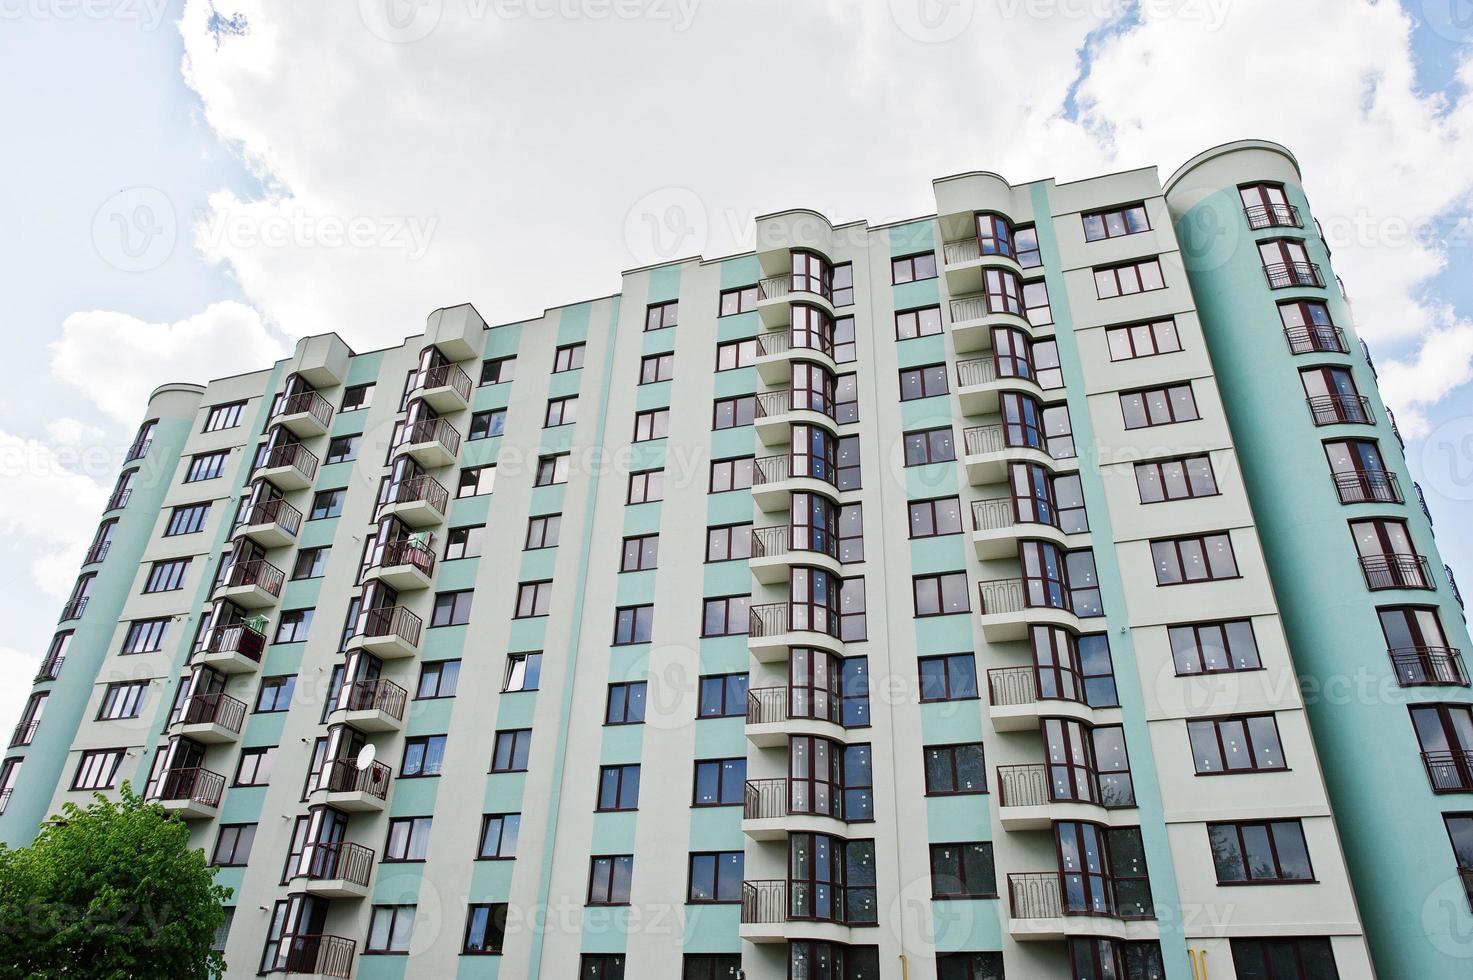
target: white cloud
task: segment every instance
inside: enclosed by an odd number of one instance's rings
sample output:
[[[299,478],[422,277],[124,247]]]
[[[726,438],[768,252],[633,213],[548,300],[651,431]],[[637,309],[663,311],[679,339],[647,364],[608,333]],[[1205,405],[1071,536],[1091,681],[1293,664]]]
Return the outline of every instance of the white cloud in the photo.
[[[49,595],[59,599],[68,593],[95,528],[91,518],[102,510],[108,490],[102,480],[111,480],[116,474],[118,458],[114,447],[104,444],[55,448],[43,443],[0,431],[0,533],[4,538],[8,561],[13,567],[26,568],[36,584]]]

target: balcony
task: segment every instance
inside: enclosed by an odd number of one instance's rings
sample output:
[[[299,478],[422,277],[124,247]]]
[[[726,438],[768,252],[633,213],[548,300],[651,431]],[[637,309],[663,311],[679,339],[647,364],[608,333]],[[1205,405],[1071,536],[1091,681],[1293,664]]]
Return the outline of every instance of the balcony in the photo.
[[[813,735],[840,742],[847,741],[847,731],[842,725],[840,697],[832,692],[806,687],[793,690],[786,686],[749,689],[747,701],[746,736],[755,746],[763,748],[786,748],[790,736]],[[792,709],[795,703],[799,705],[797,712]]]
[[[136,440],[130,445],[125,454],[124,462],[127,463],[143,458],[148,452],[151,447],[152,441],[152,436],[146,436]]]
[[[347,841],[308,844],[299,866],[299,876],[305,878],[304,889],[307,893],[330,898],[344,898],[359,899],[367,897],[376,854],[371,848]]]
[[[359,769],[354,760],[332,760],[326,764],[311,795],[315,802],[326,804],[348,812],[380,811],[384,809],[392,773],[388,766],[378,762],[370,763],[367,768]]]
[[[358,626],[359,632],[348,640],[347,650],[363,649],[383,659],[398,659],[415,656],[418,651],[422,629],[422,619],[403,606],[390,606],[369,609],[363,613]]]
[[[784,385],[791,381],[791,366],[794,361],[802,361],[818,363],[832,372],[837,372],[837,364],[834,359],[831,340],[826,346],[813,347],[805,343],[794,345],[789,330],[776,330],[757,335],[757,353],[755,364],[758,374],[766,385]],[[820,346],[825,343],[819,339]]]
[[[267,451],[255,471],[254,477],[265,479],[282,491],[300,490],[311,486],[315,478],[319,464],[318,458],[299,443],[281,445]]]
[[[83,564],[88,565],[102,562],[106,557],[110,548],[110,541],[106,540],[102,540],[93,544],[85,555]]]
[[[851,941],[850,926],[871,926],[875,924],[875,889],[871,886],[846,888],[835,884],[820,894],[818,890],[802,883],[792,888],[791,903],[789,881],[782,879],[743,881],[740,923],[740,938],[755,943],[781,943],[796,939],[807,939],[845,943]],[[799,905],[814,905],[820,901],[832,903],[827,916],[798,911]]]
[[[291,974],[305,974],[320,977],[347,980],[352,976],[356,944],[353,940],[331,935],[288,935],[281,938],[278,966],[270,971]]]
[[[262,559],[232,562],[214,592],[213,600],[228,600],[243,608],[264,608],[276,604],[279,600],[285,576],[281,569]]]
[[[262,632],[243,624],[210,628],[205,634],[201,648],[192,659],[194,663],[228,674],[250,673],[259,669],[266,638]]]
[[[1444,571],[1452,596],[1461,609],[1465,609],[1464,601],[1453,572],[1449,565],[1444,564]]]
[[[43,661],[34,678],[34,683],[53,681],[57,679],[66,659],[64,655],[48,655]]]
[[[1306,287],[1323,288],[1324,284],[1318,263],[1309,262],[1268,263],[1262,267],[1270,289],[1279,289],[1293,287]]]
[[[745,783],[742,824],[743,832],[753,840],[763,841],[786,840],[788,834],[789,796],[788,780],[784,778],[749,780]]]
[[[1339,501],[1343,504],[1366,503],[1373,502],[1401,504],[1403,500],[1396,474],[1385,470],[1352,470],[1332,474]]]
[[[959,398],[963,414],[968,416],[997,414],[1003,392],[1020,391],[1040,400],[1046,395],[1033,378],[1012,373],[1000,373],[996,356],[988,356],[959,361],[956,370]]]
[[[421,466],[431,469],[447,466],[456,461],[461,443],[461,434],[443,418],[433,418],[406,425],[395,447],[395,453],[406,453],[415,459]]]
[[[1118,708],[1095,708],[1083,701],[1059,697],[1040,698],[1037,669],[1034,665],[990,669],[987,673],[989,701],[989,714],[995,729],[1002,731],[1039,730],[1041,717],[1072,719],[1093,725],[1108,723],[1119,719]]]
[[[212,819],[217,816],[225,782],[225,776],[203,768],[193,767],[166,770],[150,798],[151,802],[159,803],[167,812],[177,814],[184,819]]]
[[[1017,521],[1015,503],[1012,497],[977,500],[972,503],[973,529],[972,538],[978,559],[987,560],[1017,557],[1019,542],[1025,539],[1050,541],[1062,548],[1070,547],[1072,538],[1084,535],[1073,536],[1065,534],[1059,527],[1051,523]]]
[[[825,311],[830,317],[834,315],[831,287],[805,274],[796,283],[791,275],[787,274],[762,279],[758,284],[758,296],[757,311],[764,327],[773,328],[790,325],[791,319],[790,303],[795,302],[810,303]]]
[[[818,492],[837,502],[839,491],[832,481],[813,476],[792,474],[792,459],[787,453],[757,458],[753,461],[752,488],[753,498],[759,509],[767,513],[789,511],[792,492]]]
[[[394,516],[410,527],[421,528],[437,526],[445,520],[449,504],[449,491],[435,479],[426,475],[421,475],[389,485],[379,509],[379,517]]]
[[[59,622],[64,622],[79,619],[85,610],[88,602],[88,596],[73,597],[64,605]]]
[[[416,398],[424,402],[440,416],[464,410],[469,406],[473,387],[470,377],[457,363],[446,363],[419,373],[409,394],[411,398]]]
[[[1414,480],[1413,485],[1414,491],[1417,498],[1420,509],[1423,513],[1430,527],[1434,523],[1425,495],[1419,483]]]
[[[1130,941],[1156,939],[1160,929],[1150,916],[1130,915],[1115,896],[1116,883],[1101,875],[1062,874],[1056,871],[1008,874],[1009,932],[1018,941],[1062,941],[1070,937],[1104,938]],[[1094,892],[1092,896],[1084,894],[1087,888]]]
[[[333,412],[331,404],[321,395],[315,391],[303,391],[285,398],[277,408],[271,419],[272,424],[281,425],[301,439],[315,438],[326,434],[330,428]]]
[[[22,722],[15,728],[9,744],[11,748],[31,745],[39,725],[39,720],[33,720],[28,722]]]
[[[1040,438],[1040,446],[1007,445],[1003,424],[993,424],[967,428],[963,430],[964,460],[969,482],[973,487],[1005,482],[1010,464],[1015,462],[1042,465],[1053,473],[1065,468],[1044,449]]]
[[[1339,424],[1373,424],[1369,403],[1366,396],[1342,394],[1330,394],[1307,398],[1314,425],[1319,426]]]
[[[1299,212],[1296,206],[1284,204],[1246,206],[1243,210],[1250,229],[1259,230],[1274,228],[1303,228]]]
[[[375,562],[367,571],[367,578],[379,580],[399,592],[427,589],[431,583],[436,561],[435,553],[422,544],[408,538],[389,542],[379,549]]]
[[[1348,354],[1349,350],[1342,330],[1332,325],[1321,325],[1287,326],[1283,329],[1292,354],[1319,353],[1335,353]]]
[[[186,736],[203,743],[219,744],[232,743],[239,739],[248,708],[246,704],[222,693],[188,696],[179,717],[172,726],[174,734]]]
[[[790,647],[809,647],[840,654],[842,650],[838,611],[816,606],[779,602],[752,606],[750,611],[748,648],[752,655],[761,662],[775,663],[787,661]]]
[[[1363,572],[1367,588],[1372,591],[1395,589],[1434,590],[1435,586],[1431,578],[1429,565],[1426,557],[1416,554],[1382,554],[1360,557],[1359,561]]]
[[[1035,329],[1021,313],[1002,309],[993,309],[984,294],[959,296],[950,301],[951,324],[950,329],[957,353],[969,353],[993,349],[992,328],[996,326],[1011,327],[1023,330],[1030,336],[1051,335],[1052,328]]]
[[[837,541],[828,533],[810,528],[806,529],[809,537],[832,547],[834,552],[790,548],[791,530],[787,524],[754,528],[752,532],[750,567],[755,578],[764,584],[779,584],[789,582],[792,564],[800,564],[824,569],[835,575],[842,576],[842,567],[836,552]]]
[[[109,499],[104,509],[104,513],[123,508],[126,506],[131,496],[131,488],[124,488],[116,491]]]
[[[1005,269],[1021,276],[1023,270],[1014,256],[1001,253],[994,248],[984,251],[975,236],[943,243],[942,247],[943,273],[946,279],[948,292],[954,297],[983,290],[985,269],[993,268]]]
[[[1388,652],[1395,670],[1399,687],[1425,686],[1469,686],[1469,681],[1460,652],[1457,648],[1422,646],[1391,648]]]
[[[812,408],[794,408],[791,389],[758,392],[756,399],[754,425],[758,439],[766,447],[788,446],[791,441],[791,428],[794,423],[816,424],[834,434],[838,434],[837,424],[831,413]]]
[[[1067,590],[1062,590],[1061,605],[1036,605],[1028,602],[1025,584],[1021,578],[988,580],[978,584],[978,588],[982,630],[988,642],[1000,642],[1026,639],[1031,625],[1050,625],[1066,627],[1077,632],[1081,627],[1080,619],[1074,614]]]
[[[351,681],[342,691],[331,720],[344,722],[362,731],[374,733],[400,730],[403,726],[407,693],[404,688],[384,678]]]
[[[281,497],[257,502],[242,513],[233,533],[235,537],[247,538],[268,549],[287,546],[295,542],[302,524],[303,514]]]
[[[1457,749],[1459,750],[1423,752],[1422,756],[1432,789],[1436,793],[1463,792],[1473,792],[1473,750]]]
[[[1055,766],[1053,774],[1046,764],[998,766],[997,771],[999,819],[1007,830],[1047,830],[1055,822],[1063,820],[1081,820],[1110,825],[1133,825],[1139,822],[1138,816],[1130,811],[1136,805],[1129,771],[1099,773],[1081,766]],[[1061,792],[1057,782],[1067,789],[1072,781],[1082,785],[1078,796]]]

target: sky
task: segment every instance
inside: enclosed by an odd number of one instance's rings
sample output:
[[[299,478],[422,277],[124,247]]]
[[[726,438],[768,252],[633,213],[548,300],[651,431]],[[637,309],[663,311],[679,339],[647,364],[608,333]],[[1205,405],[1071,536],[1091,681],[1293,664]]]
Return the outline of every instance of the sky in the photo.
[[[494,324],[618,290],[620,270],[689,255],[721,256],[750,248],[754,215],[799,206],[876,224],[931,213],[933,177],[985,168],[1016,183],[1158,165],[1163,179],[1200,149],[1247,136],[1277,140],[1294,151],[1404,436],[1411,468],[1427,493],[1443,556],[1473,584],[1473,162],[1473,7],[1465,0],[518,0],[0,0],[0,328],[8,345],[9,382],[0,388],[0,615],[0,718],[17,717],[151,388],[166,381],[203,381],[283,357],[297,337],[334,330],[361,352],[420,333],[429,310],[469,300]]]

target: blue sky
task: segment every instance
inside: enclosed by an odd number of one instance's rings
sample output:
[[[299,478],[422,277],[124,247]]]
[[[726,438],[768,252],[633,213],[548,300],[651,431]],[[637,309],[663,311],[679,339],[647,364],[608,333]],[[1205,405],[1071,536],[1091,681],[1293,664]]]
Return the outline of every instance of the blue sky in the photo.
[[[1473,291],[1468,242],[1404,244],[1384,229],[1396,219],[1433,219],[1446,230],[1467,216],[1473,164],[1473,110],[1464,82],[1473,28],[1460,28],[1458,0],[1374,4],[1349,0],[1180,0],[1136,6],[1046,0],[826,0],[814,3],[639,0],[633,18],[601,16],[592,0],[548,4],[458,0],[374,0],[329,4],[251,0],[109,0],[88,17],[63,0],[30,0],[0,5],[0,122],[9,138],[0,160],[0,316],[11,344],[11,383],[0,391],[0,512],[10,579],[0,607],[12,627],[0,645],[0,713],[15,715],[150,387],[167,380],[203,380],[270,357],[297,336],[335,328],[361,350],[399,341],[435,306],[470,298],[494,322],[617,289],[618,270],[669,257],[641,234],[646,216],[684,215],[678,254],[722,255],[746,247],[752,215],[794,205],[879,223],[929,212],[931,178],[968,169],[993,169],[1016,181],[1159,164],[1163,177],[1198,149],[1256,135],[1288,143],[1304,164],[1309,195],[1322,218],[1369,213],[1371,239],[1336,244],[1335,259],[1409,440],[1408,457],[1429,495],[1444,556],[1473,583],[1473,393]],[[139,220],[139,202],[163,205],[148,216],[174,234],[173,249],[131,272],[114,219]],[[364,222],[369,240],[340,249],[301,236],[263,244],[261,232],[294,217],[314,234],[331,222]],[[807,139],[781,139],[774,115],[800,92],[826,124]],[[422,236],[395,235],[407,218]]]

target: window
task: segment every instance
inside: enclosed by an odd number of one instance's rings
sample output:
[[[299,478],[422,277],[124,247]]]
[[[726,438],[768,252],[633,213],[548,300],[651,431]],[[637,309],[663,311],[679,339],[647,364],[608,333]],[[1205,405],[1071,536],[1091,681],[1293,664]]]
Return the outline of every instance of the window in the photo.
[[[246,401],[230,403],[209,407],[203,429],[204,432],[215,432],[240,426],[242,414]]]
[[[954,441],[954,433],[950,426],[909,432],[904,433],[904,449],[905,463],[907,467],[955,460]]]
[[[400,770],[400,776],[405,778],[437,776],[441,774],[446,739],[446,735],[428,735],[406,738],[404,749]]]
[[[837,539],[840,563],[854,563],[864,560],[862,503],[843,504],[839,509]]]
[[[486,525],[472,525],[449,529],[446,540],[445,561],[479,557],[482,553],[482,543],[486,530]]]
[[[1144,204],[1136,204],[1104,211],[1082,214],[1085,240],[1090,242],[1149,231],[1150,225]]]
[[[561,514],[550,514],[530,517],[528,523],[525,545],[525,550],[535,550],[554,547],[558,545],[560,533]]]
[[[598,796],[596,809],[601,812],[637,810],[640,778],[640,766],[636,764],[606,766],[600,767]]]
[[[652,634],[653,604],[616,607],[616,621],[613,641],[613,645],[625,645],[649,642]]]
[[[1314,367],[1300,370],[1301,380],[1314,423],[1318,426],[1336,424],[1372,424],[1367,400],[1359,393],[1352,374],[1348,369],[1339,367]]]
[[[569,454],[564,453],[539,457],[538,464],[534,480],[534,486],[547,486],[567,483],[570,461]]]
[[[1331,943],[1328,938],[1246,939],[1232,938],[1230,944],[1234,968],[1240,980],[1339,980]]]
[[[949,390],[945,363],[902,370],[899,375],[900,393],[900,401],[906,401],[946,394]]]
[[[995,872],[991,842],[972,842],[968,843],[946,843],[930,845],[930,859],[933,897],[938,899],[957,898],[991,898],[997,896]]]
[[[926,252],[892,259],[892,284],[901,284],[935,278],[937,274],[937,264],[934,252]]]
[[[580,369],[584,366],[584,359],[586,346],[583,342],[559,347],[556,349],[553,369],[553,373],[558,373]]]
[[[336,517],[341,514],[346,494],[346,488],[320,490],[314,495],[308,520],[316,520]]]
[[[749,621],[750,595],[706,598],[703,603],[703,616],[702,637],[741,635],[746,635],[749,630]]]
[[[987,792],[983,747],[980,742],[954,745],[929,746],[924,749],[924,767],[927,795],[948,795],[983,794]]]
[[[647,307],[645,326],[645,331],[649,331],[673,327],[677,326],[678,312],[678,301],[669,301],[661,303],[652,304]]]
[[[1349,353],[1343,334],[1335,325],[1325,302],[1313,300],[1290,300],[1277,303],[1280,317],[1291,352],[1297,354],[1320,352]]]
[[[699,680],[698,718],[733,717],[743,717],[747,711],[748,673],[730,673],[732,674],[702,676]]]
[[[711,461],[710,492],[717,493],[750,488],[753,484],[753,468],[754,458],[749,456]]]
[[[462,625],[469,621],[473,600],[473,590],[462,590],[450,592],[436,593],[430,624],[431,627]]]
[[[859,422],[859,406],[857,376],[852,373],[837,376],[835,383],[834,406],[834,420],[841,425]]]
[[[474,441],[503,435],[506,419],[506,409],[495,409],[472,413],[467,440]]]
[[[224,824],[220,826],[211,861],[212,865],[219,867],[246,866],[258,824]]]
[[[670,381],[673,377],[674,353],[662,353],[643,356],[640,363],[640,375],[639,384],[643,385],[661,382]]]
[[[1377,612],[1389,655],[1396,670],[1398,683],[1403,687],[1421,685],[1447,685],[1468,686],[1468,679],[1459,654],[1450,648],[1436,608],[1403,606],[1378,608]]]
[[[453,697],[456,693],[461,664],[460,660],[441,661],[424,663],[421,668],[418,684],[415,695],[416,699],[436,699]]]
[[[1418,554],[1405,520],[1378,518],[1348,522],[1368,589],[1375,590],[1393,588],[1434,589],[1423,558]]]
[[[1215,719],[1187,721],[1187,729],[1197,775],[1210,774],[1282,770],[1286,766],[1275,718],[1272,714]]]
[[[497,731],[495,740],[491,772],[521,772],[527,770],[531,736],[531,729]]]
[[[486,814],[483,819],[477,855],[478,860],[506,859],[515,857],[519,835],[520,821],[520,814]]]
[[[623,540],[623,549],[620,568],[621,572],[649,570],[657,567],[659,537],[655,534],[628,537]]]
[[[71,790],[98,790],[114,788],[118,770],[124,757],[125,750],[120,748],[83,751],[72,783]]]
[[[686,953],[683,958],[681,980],[737,980],[741,973],[741,954],[694,954]],[[844,974],[833,974],[833,980],[842,980]],[[806,975],[795,971],[792,976],[797,977]]]
[[[755,395],[743,395],[715,400],[713,410],[713,430],[721,430],[752,425],[757,405]]]
[[[1166,976],[1159,943],[1152,940],[1128,941],[1072,937],[1068,940],[1072,971],[1071,976],[1084,980],[1162,980]]]
[[[324,462],[328,464],[340,463],[356,459],[361,439],[361,433],[348,435],[335,436],[329,442]]]
[[[1024,314],[1032,326],[1043,326],[1053,324],[1053,319],[1046,284],[1042,279],[1023,283],[1022,291]]]
[[[857,360],[857,349],[853,315],[835,319],[833,353],[835,362],[840,364],[853,362]]]
[[[867,624],[865,614],[865,589],[863,576],[843,579],[840,591],[840,639],[846,642],[856,642],[866,639]]]
[[[371,383],[346,387],[344,391],[340,412],[350,412],[371,407],[375,385]]]
[[[236,786],[264,786],[270,783],[274,762],[276,746],[243,749],[240,756],[233,783]]]
[[[138,717],[149,686],[148,681],[110,683],[106,686],[98,715],[98,720],[112,720]],[[26,714],[33,721],[40,713],[40,709],[34,705],[28,707]],[[38,697],[44,700],[48,695],[43,694]]]
[[[663,468],[630,473],[627,496],[627,503],[636,504],[659,501],[663,499]]]
[[[1250,620],[1230,621],[1173,626],[1167,630],[1177,674],[1185,675],[1259,669],[1261,664]]]
[[[909,538],[917,539],[961,533],[963,529],[959,498],[954,496],[927,500],[909,502]]]
[[[211,453],[192,455],[190,465],[182,482],[186,483],[198,482],[216,478],[222,475],[229,453],[225,451]]]
[[[551,580],[519,583],[514,618],[532,618],[549,615],[552,584]]]
[[[293,696],[296,679],[295,675],[284,675],[263,678],[256,700],[255,713],[273,713],[288,711]]]
[[[1271,289],[1277,289],[1293,286],[1322,287],[1318,265],[1311,262],[1303,240],[1295,239],[1259,240],[1258,250],[1266,278]]]
[[[644,681],[609,683],[606,704],[605,725],[642,724],[645,719],[645,707],[648,683]]]
[[[707,543],[705,559],[708,562],[719,562],[733,560],[746,560],[752,557],[752,545],[753,525],[749,523],[711,527],[707,529]]]
[[[120,654],[127,655],[160,651],[170,621],[167,617],[158,619],[138,620],[131,622],[125,635]]]
[[[190,564],[190,559],[180,559],[153,562],[142,592],[146,594],[172,591],[181,589]]]
[[[572,424],[576,421],[577,407],[578,400],[576,396],[567,396],[548,400],[544,424],[544,428],[549,428]]]
[[[416,905],[401,906],[374,906],[372,910],[369,933],[364,949],[364,953],[409,952],[416,910]]]
[[[600,906],[629,904],[633,859],[633,855],[615,855],[611,856],[596,856],[591,859],[591,865],[587,904]]]
[[[1466,792],[1473,788],[1473,769],[1469,766],[1473,757],[1473,740],[1468,733],[1473,732],[1473,709],[1461,704],[1421,704],[1410,708],[1411,718],[1432,789],[1435,793]]]
[[[280,644],[302,642],[306,640],[313,616],[314,609],[300,609],[296,610],[284,611],[281,615],[273,642]]]
[[[466,954],[496,954],[502,951],[504,940],[508,905],[504,903],[487,904],[477,903],[468,906],[467,923],[462,952]]]
[[[1151,541],[1151,548],[1158,586],[1236,578],[1239,574],[1230,538],[1226,532],[1173,539]]]
[[[1198,413],[1190,383],[1133,392],[1122,392],[1119,396],[1125,428],[1129,430],[1198,419]]]
[[[539,652],[517,652],[508,654],[507,674],[504,683],[504,692],[535,691],[539,689],[541,660],[543,655]]]
[[[718,343],[716,354],[716,370],[720,372],[753,365],[758,355],[758,345],[755,338],[743,339]]]
[[[514,380],[516,358],[512,356],[503,356],[483,361],[479,384],[483,386],[486,385],[506,383]]]
[[[1034,268],[1042,265],[1036,230],[1032,225],[1015,229],[1013,234],[1016,257],[1020,265],[1024,268]]]
[[[1165,288],[1161,270],[1157,259],[1152,259],[1094,270],[1094,277],[1098,298],[1102,299]]]
[[[430,816],[390,818],[382,862],[424,862],[426,855],[432,820]]]
[[[936,959],[938,980],[1003,980],[1004,970],[1001,952],[960,952],[940,954]],[[1128,980],[1138,980],[1134,976]]]
[[[689,858],[688,891],[687,902],[692,904],[737,903],[741,901],[743,881],[744,851],[692,853]]]
[[[330,550],[328,546],[300,549],[295,559],[291,579],[296,580],[313,579],[322,577],[325,573]]]
[[[1134,469],[1141,503],[1146,504],[1158,502],[1216,495],[1218,491],[1210,458],[1205,454],[1170,460],[1136,463]]]
[[[720,291],[718,316],[722,317],[739,313],[752,311],[756,309],[759,296],[759,290],[757,285]]]
[[[921,337],[937,335],[944,332],[939,305],[923,308],[897,312],[895,316],[896,339],[901,341]]]
[[[692,807],[741,805],[743,801],[746,772],[746,757],[725,759],[699,760],[695,763],[695,781]]]
[[[1176,324],[1173,317],[1161,320],[1131,325],[1107,328],[1106,338],[1112,362],[1181,351],[1182,347]]]
[[[974,654],[960,653],[948,655],[919,658],[920,700],[924,702],[975,699],[978,693]]]
[[[1313,874],[1301,823],[1298,819],[1259,822],[1207,824],[1208,841],[1219,884],[1257,884],[1313,881]]]
[[[496,466],[491,464],[481,466],[461,468],[456,494],[457,498],[471,497],[493,493],[496,475]]]
[[[167,537],[199,532],[203,529],[211,507],[209,503],[176,506],[172,510],[163,536]]]
[[[966,573],[956,572],[914,576],[913,584],[915,615],[919,617],[962,613],[970,610]]]

